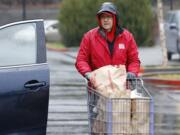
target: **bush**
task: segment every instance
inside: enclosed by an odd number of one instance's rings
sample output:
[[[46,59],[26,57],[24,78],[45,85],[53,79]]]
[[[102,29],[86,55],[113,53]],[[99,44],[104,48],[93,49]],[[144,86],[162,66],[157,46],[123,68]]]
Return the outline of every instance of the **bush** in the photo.
[[[62,3],[60,11],[59,19],[60,23],[60,30],[62,34],[64,43],[68,46],[78,46],[84,33],[86,32],[97,25],[96,18],[96,13],[99,7],[103,0],[64,0]]]
[[[149,0],[116,0],[115,3],[119,9],[121,22],[122,26],[126,28],[131,32],[132,32],[138,45],[141,46],[145,46],[152,45],[152,41],[153,25],[153,17],[152,12],[151,1]]]
[[[60,10],[59,18],[60,24],[60,31],[63,37],[63,42],[68,46],[78,46],[82,38],[83,34],[92,28],[93,28],[97,26],[96,14],[100,6],[106,0],[63,0]],[[151,36],[152,22],[152,18],[151,5],[149,0],[139,0],[135,1],[131,0],[114,0],[114,2],[120,12],[120,19],[122,23],[122,26],[125,27],[134,34],[136,40],[139,46],[140,45],[149,45],[152,40]]]

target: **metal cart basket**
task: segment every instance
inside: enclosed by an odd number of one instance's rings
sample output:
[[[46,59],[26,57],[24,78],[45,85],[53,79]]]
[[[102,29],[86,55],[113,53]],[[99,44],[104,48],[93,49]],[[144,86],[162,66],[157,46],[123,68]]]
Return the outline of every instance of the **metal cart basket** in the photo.
[[[154,109],[153,100],[150,94],[145,88],[143,85],[143,81],[140,79],[136,79],[134,80],[127,80],[127,88],[132,89],[136,89],[138,93],[141,93],[142,98],[109,98],[105,97],[97,92],[97,90],[93,89],[90,84],[90,82],[87,83],[88,106],[89,134],[90,135],[154,135]]]

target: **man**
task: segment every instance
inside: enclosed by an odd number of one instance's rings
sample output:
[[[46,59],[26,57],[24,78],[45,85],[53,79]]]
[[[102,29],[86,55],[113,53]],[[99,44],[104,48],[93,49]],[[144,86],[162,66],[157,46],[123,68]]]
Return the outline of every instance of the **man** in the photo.
[[[107,65],[124,65],[126,66],[127,76],[128,79],[132,79],[138,76],[138,75],[140,68],[140,61],[138,57],[138,52],[136,43],[131,33],[127,30],[120,27],[119,22],[118,12],[115,6],[110,2],[106,2],[104,3],[103,3],[96,15],[98,22],[99,26],[87,32],[82,39],[76,61],[75,65],[77,69],[82,75],[88,79],[90,79],[91,73],[94,70]]]

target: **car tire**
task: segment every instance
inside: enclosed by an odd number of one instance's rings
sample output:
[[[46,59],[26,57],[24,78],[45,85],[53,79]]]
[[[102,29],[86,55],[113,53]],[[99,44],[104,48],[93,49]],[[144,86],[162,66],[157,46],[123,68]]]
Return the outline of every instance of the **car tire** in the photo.
[[[177,41],[177,45],[176,43],[177,47],[177,51],[180,56],[180,45],[178,39]]]
[[[172,60],[172,53],[171,52],[167,52],[167,56],[168,60]]]

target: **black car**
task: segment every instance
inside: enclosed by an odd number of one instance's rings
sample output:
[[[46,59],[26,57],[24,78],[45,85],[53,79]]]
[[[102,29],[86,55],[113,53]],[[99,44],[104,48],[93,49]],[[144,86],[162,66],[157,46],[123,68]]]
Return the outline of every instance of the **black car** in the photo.
[[[45,42],[44,25],[43,20],[30,20],[28,21],[23,21],[10,24],[0,27],[0,135],[46,135],[47,119],[48,110],[49,92],[49,69],[46,58],[46,49]]]

